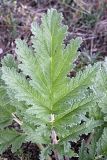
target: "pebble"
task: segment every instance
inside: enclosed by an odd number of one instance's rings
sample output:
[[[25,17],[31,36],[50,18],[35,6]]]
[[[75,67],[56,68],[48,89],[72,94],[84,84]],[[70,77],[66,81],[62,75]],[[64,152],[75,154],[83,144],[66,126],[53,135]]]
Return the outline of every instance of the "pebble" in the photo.
[[[4,53],[3,52],[3,49],[1,47],[0,49],[0,54]]]

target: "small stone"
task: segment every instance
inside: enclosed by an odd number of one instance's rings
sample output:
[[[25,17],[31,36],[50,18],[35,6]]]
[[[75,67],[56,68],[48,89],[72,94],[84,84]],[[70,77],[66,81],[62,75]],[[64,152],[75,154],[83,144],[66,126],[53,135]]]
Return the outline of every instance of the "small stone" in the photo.
[[[0,54],[4,53],[3,52],[3,49],[1,47],[0,49]]]

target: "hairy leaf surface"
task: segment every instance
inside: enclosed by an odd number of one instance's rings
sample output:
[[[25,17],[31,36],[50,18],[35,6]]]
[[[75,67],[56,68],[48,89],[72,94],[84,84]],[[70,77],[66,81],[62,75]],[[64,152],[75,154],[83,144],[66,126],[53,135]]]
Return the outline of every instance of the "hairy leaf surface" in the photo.
[[[82,41],[81,38],[72,39],[66,47],[64,44],[64,40],[67,35],[67,27],[62,24],[62,15],[56,12],[56,10],[52,9],[47,12],[48,13],[43,15],[41,25],[36,24],[32,24],[31,30],[33,34],[32,39],[32,46],[28,46],[25,40],[16,39],[16,41],[17,67],[15,61],[13,66],[9,65],[10,63],[10,59],[6,58],[2,61],[2,78],[7,86],[8,90],[11,90],[11,94],[14,99],[13,102],[18,101],[17,109],[20,105],[21,115],[16,109],[16,114],[20,119],[22,123],[21,127],[26,136],[26,141],[31,141],[43,144],[47,144],[52,149],[58,148],[60,153],[65,149],[61,149],[62,145],[64,147],[68,140],[77,141],[80,135],[84,133],[89,133],[96,127],[103,123],[100,121],[96,121],[90,120],[86,117],[86,113],[90,108],[95,106],[95,99],[94,94],[89,94],[88,89],[92,84],[92,80],[95,78],[98,67],[98,64],[91,66],[86,67],[84,70],[77,73],[76,77],[70,79],[67,75],[73,67],[73,63],[78,55],[78,49]],[[52,136],[53,132],[59,140],[56,139],[57,144],[54,144]]]

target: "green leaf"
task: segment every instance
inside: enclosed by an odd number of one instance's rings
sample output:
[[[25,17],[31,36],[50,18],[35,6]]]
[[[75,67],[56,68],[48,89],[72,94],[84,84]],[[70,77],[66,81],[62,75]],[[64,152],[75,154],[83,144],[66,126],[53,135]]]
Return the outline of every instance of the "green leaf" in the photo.
[[[88,106],[91,107],[89,106],[94,106],[94,101],[96,100],[92,97],[94,96],[90,96],[86,97],[82,97],[82,100],[81,98],[79,102],[79,100],[70,105],[69,103],[69,108],[64,110],[60,115],[59,113],[55,120],[54,125],[64,125],[64,123],[68,125],[73,124],[73,125],[79,123],[81,123],[81,120],[83,120],[83,116],[85,115],[88,110]]]
[[[107,135],[107,127],[105,127],[102,135],[97,144],[97,152],[99,155],[103,155],[107,156],[107,137],[106,139]]]
[[[47,147],[43,149],[42,150],[40,154],[40,160],[44,160],[48,159],[49,155],[53,154],[52,153],[51,149],[48,147]]]
[[[49,110],[47,106],[45,105],[46,101],[46,99],[41,95],[33,88],[32,87],[29,83],[29,82],[23,75],[23,74],[17,72],[14,68],[10,69],[9,67],[2,67],[2,72],[5,73],[2,77],[7,85],[8,85],[9,88],[13,89],[15,95],[15,99],[16,97],[19,101],[23,101],[27,102],[28,106],[29,104],[33,105],[37,105],[35,104],[41,105],[42,108],[42,106],[44,107],[48,110]]]
[[[100,157],[100,155],[105,156],[107,156],[107,147],[106,142],[107,144],[106,140],[107,130],[107,123],[106,125],[107,119],[107,59],[105,59],[105,61],[101,63],[99,72],[98,73],[95,80],[94,85],[94,90],[96,95],[100,97],[98,100],[97,112],[97,119],[103,119],[104,123],[105,124],[101,127],[99,142],[98,140],[97,147],[97,153]],[[94,114],[95,115],[96,117],[96,114]]]
[[[88,120],[87,122],[80,125],[75,125],[69,129],[69,132],[67,134],[65,133],[64,137],[61,138],[59,142],[60,143],[64,142],[65,141],[69,141],[70,140],[76,142],[79,138],[79,136],[83,134],[87,134],[93,131],[93,129],[97,127],[102,125],[104,123],[101,121]]]
[[[6,55],[2,61],[2,66],[6,66],[10,68],[17,68],[17,64],[18,65],[13,56],[14,55],[8,54],[7,57]]]
[[[69,140],[76,141],[78,140],[80,135],[91,132],[95,128],[103,123],[100,121],[89,121],[86,115],[90,108],[95,106],[96,97],[94,97],[94,94],[90,94],[87,88],[91,87],[94,78],[98,69],[98,64],[91,66],[86,67],[83,71],[78,72],[75,78],[70,79],[66,74],[72,69],[74,61],[78,55],[78,49],[82,41],[81,38],[72,39],[67,46],[64,45],[64,40],[67,35],[67,27],[62,24],[62,15],[53,9],[47,11],[47,14],[43,14],[41,25],[33,24],[31,29],[33,34],[32,39],[32,46],[28,46],[25,40],[16,39],[16,46],[17,62],[18,63],[14,62],[14,58],[10,57],[6,57],[2,62],[2,78],[5,82],[8,94],[12,105],[16,106],[15,114],[22,122],[21,128],[26,136],[26,140],[42,144],[47,144],[47,147],[50,146],[50,150],[54,150],[56,148],[62,148],[59,152],[64,152],[70,156],[68,152],[63,148],[67,143]],[[54,130],[56,135],[59,139],[58,144],[52,144],[52,131]],[[75,152],[71,151],[73,157],[74,153]],[[10,63],[12,60],[12,65]],[[83,121],[85,123],[80,123]]]
[[[25,140],[25,135],[24,135],[13,130],[5,129],[7,130],[1,130],[0,133],[0,154],[4,152],[8,147],[12,146],[12,152],[16,152],[19,148],[20,150],[20,148],[22,144]]]
[[[81,144],[81,146],[79,150],[79,160],[90,160],[90,159],[87,152],[87,149],[84,139]]]
[[[73,78],[66,83],[65,82],[66,86],[65,84],[64,86],[60,84],[60,90],[58,87],[59,91],[56,89],[57,92],[55,92],[54,105],[55,106],[59,105],[62,101],[62,104],[65,100],[66,102],[66,99],[70,99],[75,96],[79,96],[82,91],[88,87],[86,86],[88,86],[92,83],[92,79],[94,79],[91,77],[94,77],[98,68],[98,65],[94,65],[96,66],[91,67],[93,66],[89,66],[82,72],[81,70],[77,75],[77,76]]]
[[[6,92],[8,91],[6,91],[6,87],[3,82],[3,80],[2,82],[0,78],[1,83],[0,88],[0,128],[3,128],[7,126],[12,123],[12,112],[15,112],[15,107],[10,104],[10,100]],[[1,74],[0,77],[1,79]]]

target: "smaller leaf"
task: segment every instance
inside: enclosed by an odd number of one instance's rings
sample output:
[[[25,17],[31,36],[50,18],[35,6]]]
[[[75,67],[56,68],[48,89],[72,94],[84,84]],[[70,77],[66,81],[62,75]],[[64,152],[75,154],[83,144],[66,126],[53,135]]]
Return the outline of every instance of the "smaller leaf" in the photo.
[[[97,144],[97,152],[100,156],[102,154],[106,156],[107,156],[107,127],[105,127],[102,135]]]
[[[72,127],[69,129],[69,133],[67,133],[67,135],[65,131],[65,135],[64,137],[60,139],[59,143],[61,143],[65,141],[69,141],[70,140],[76,142],[78,139],[79,141],[79,136],[83,134],[88,134],[89,133],[95,128],[102,125],[103,123],[104,122],[97,120],[99,121],[89,120],[88,121],[80,125],[81,124],[77,125],[76,125]]]
[[[15,131],[16,130],[11,130],[7,129],[5,130],[1,130],[0,133],[0,154],[2,154],[8,147],[12,146],[12,152],[16,152],[21,146],[22,144],[25,140],[25,138],[26,136],[22,134]]]

